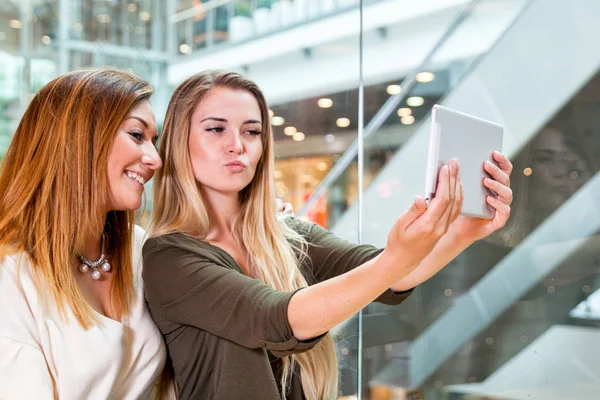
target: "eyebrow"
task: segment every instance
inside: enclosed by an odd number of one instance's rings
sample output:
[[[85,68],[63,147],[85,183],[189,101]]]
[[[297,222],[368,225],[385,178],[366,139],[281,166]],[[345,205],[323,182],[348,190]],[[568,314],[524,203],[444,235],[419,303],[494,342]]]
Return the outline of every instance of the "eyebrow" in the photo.
[[[137,116],[130,116],[129,119],[131,119],[132,118],[137,120],[143,124],[145,128],[148,128],[149,126],[147,122],[143,119]]]
[[[207,120],[211,120],[219,122],[228,122],[227,119],[223,118],[213,117],[207,117],[201,121],[201,123],[207,121]],[[260,124],[262,123],[258,120],[250,119],[252,120],[248,120],[244,121],[244,124],[255,123]]]

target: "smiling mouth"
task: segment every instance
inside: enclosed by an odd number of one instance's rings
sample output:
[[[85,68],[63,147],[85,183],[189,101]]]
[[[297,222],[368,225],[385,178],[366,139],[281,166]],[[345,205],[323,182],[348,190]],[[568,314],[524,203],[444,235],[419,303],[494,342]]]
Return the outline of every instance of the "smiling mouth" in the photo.
[[[130,171],[125,171],[125,175],[132,180],[133,180],[139,183],[143,186],[146,182],[145,178],[138,174],[134,172]]]

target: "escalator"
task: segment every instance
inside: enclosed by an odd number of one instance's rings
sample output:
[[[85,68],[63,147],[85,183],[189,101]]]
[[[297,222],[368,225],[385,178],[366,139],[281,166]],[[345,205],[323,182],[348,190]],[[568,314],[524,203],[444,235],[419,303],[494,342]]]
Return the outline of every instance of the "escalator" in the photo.
[[[427,117],[400,146],[387,145],[395,127],[382,123],[400,108],[416,108],[407,103],[419,86],[415,77],[422,71],[445,71],[450,77],[445,91],[436,102],[500,123],[505,127],[504,151],[514,162],[512,185],[515,195],[511,220],[502,231],[470,247],[437,275],[424,284],[400,307],[372,305],[363,312],[362,349],[348,342],[340,356],[342,365],[351,365],[358,351],[362,351],[363,398],[393,398],[395,392],[429,398],[545,398],[597,398],[589,393],[600,393],[600,364],[593,355],[599,334],[600,321],[593,311],[593,296],[600,287],[600,176],[600,56],[595,39],[600,36],[600,3],[593,0],[538,0],[514,2],[483,0],[472,4],[414,74],[400,84],[405,90],[365,127],[365,156],[382,151],[388,156],[378,165],[364,165],[369,175],[364,193],[362,242],[383,246],[388,232],[396,217],[423,191],[428,131]],[[358,229],[358,208],[356,204],[339,205],[340,192],[349,191],[343,171],[352,171],[357,150],[350,148],[314,196],[327,199],[328,206],[338,218],[330,222],[333,232],[355,242]],[[490,33],[479,55],[450,61],[442,56],[449,46],[460,46],[477,32],[477,13],[504,12],[507,17]],[[335,330],[343,337],[357,333],[353,320]],[[352,382],[353,370],[342,368],[342,382]]]

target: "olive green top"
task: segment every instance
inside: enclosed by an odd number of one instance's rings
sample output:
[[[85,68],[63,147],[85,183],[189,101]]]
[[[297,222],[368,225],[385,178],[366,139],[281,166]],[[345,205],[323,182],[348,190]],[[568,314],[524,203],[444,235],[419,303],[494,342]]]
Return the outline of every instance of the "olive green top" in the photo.
[[[323,336],[302,343],[294,337],[288,319],[288,303],[295,292],[282,292],[246,275],[231,255],[219,247],[181,233],[173,233],[148,239],[143,247],[144,263],[143,276],[146,296],[150,311],[166,342],[180,399],[252,399],[261,400],[280,399],[281,357],[310,350]],[[354,244],[340,239],[317,225],[289,217],[285,222],[308,241],[308,258],[301,267],[310,285],[342,274],[375,257],[381,250],[371,246]],[[411,291],[396,293],[388,290],[375,300],[387,304],[399,304],[410,295]],[[286,397],[291,400],[304,400],[299,374],[294,374]]]

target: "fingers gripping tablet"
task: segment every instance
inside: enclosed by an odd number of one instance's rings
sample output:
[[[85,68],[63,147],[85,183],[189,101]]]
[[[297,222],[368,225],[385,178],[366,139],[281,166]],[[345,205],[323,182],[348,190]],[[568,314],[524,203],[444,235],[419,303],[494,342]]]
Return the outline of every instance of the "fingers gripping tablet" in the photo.
[[[486,203],[486,195],[496,195],[483,185],[483,179],[488,175],[484,170],[484,161],[495,163],[492,155],[494,151],[502,152],[503,127],[495,123],[438,105],[433,105],[428,152],[425,197],[428,202],[432,200],[437,186],[437,180],[440,168],[448,163],[453,158],[457,158],[460,164],[461,181],[463,185],[463,203],[462,214],[482,218],[492,218],[494,214],[493,209]]]

